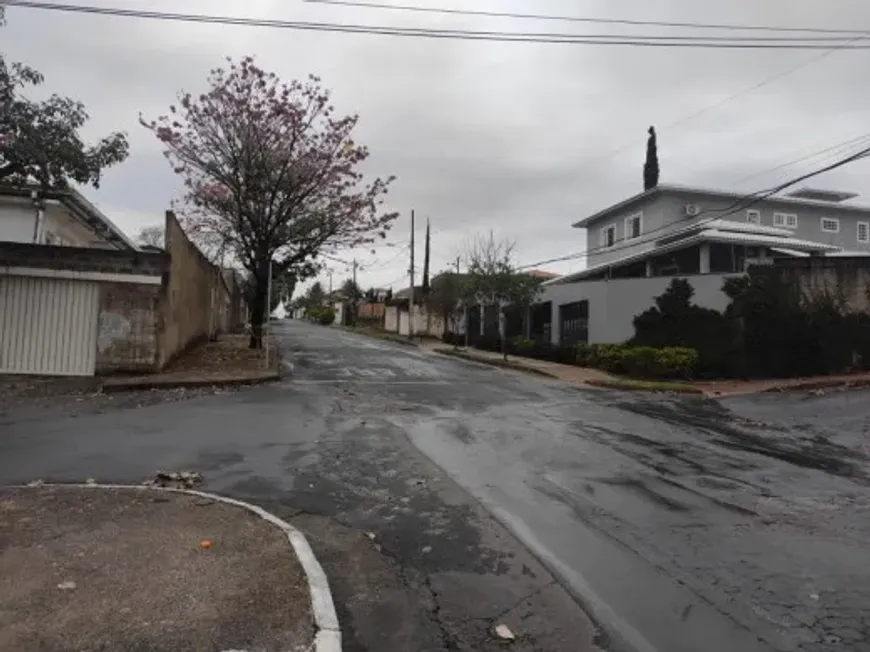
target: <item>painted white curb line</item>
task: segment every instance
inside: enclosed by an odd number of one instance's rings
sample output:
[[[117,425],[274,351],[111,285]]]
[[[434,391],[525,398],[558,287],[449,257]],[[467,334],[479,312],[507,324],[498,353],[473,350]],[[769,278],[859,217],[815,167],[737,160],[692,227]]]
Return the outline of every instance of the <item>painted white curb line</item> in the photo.
[[[159,491],[192,495],[236,506],[250,511],[281,529],[286,535],[300,562],[308,581],[311,599],[311,606],[317,632],[314,638],[313,652],[341,652],[341,633],[338,620],[326,575],[303,534],[288,523],[260,507],[238,500],[216,494],[194,490],[136,485],[46,483],[39,486],[53,488],[118,489],[148,491]],[[19,488],[29,488],[20,484]]]

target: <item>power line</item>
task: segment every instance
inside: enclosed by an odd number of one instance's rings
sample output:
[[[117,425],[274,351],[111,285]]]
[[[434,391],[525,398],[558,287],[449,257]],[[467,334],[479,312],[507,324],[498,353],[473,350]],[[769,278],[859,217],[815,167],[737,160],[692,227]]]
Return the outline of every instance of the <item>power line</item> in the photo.
[[[693,120],[740,97],[754,92],[768,85],[806,68],[830,56],[844,48],[834,48],[806,60],[792,67],[768,77],[753,85],[730,95],[712,104],[708,105],[665,126],[664,130],[675,128]],[[607,159],[635,145],[640,141],[635,139],[605,154],[586,161],[579,169],[584,169],[590,165]],[[867,32],[852,41],[856,42],[870,36],[870,32]]]
[[[818,162],[829,159],[833,156],[837,156],[841,155],[850,149],[860,144],[863,146],[870,137],[870,133],[868,133],[805,155],[798,158],[776,166],[759,171],[743,177],[734,182],[734,185],[738,185],[748,180],[786,168],[808,160],[816,158],[823,154],[830,153],[828,156],[824,156]]]
[[[674,22],[585,17],[562,15],[540,14],[426,7],[407,5],[397,5],[373,2],[359,2],[347,0],[304,0],[306,3],[410,12],[489,17],[600,24],[702,29],[750,31],[761,31],[787,33],[814,33],[852,35],[859,35],[870,30],[864,30],[833,28],[815,28],[774,26],[768,25],[725,24],[688,22]]]
[[[790,187],[808,179],[838,168],[853,162],[870,157],[870,147],[866,147],[845,158],[824,167],[794,178],[771,188],[748,194],[724,209],[714,209],[703,211],[697,216],[712,213],[716,213],[711,217],[698,221],[691,225],[697,227],[732,215],[772,196]],[[601,246],[588,248],[584,251],[520,266],[517,269],[527,269],[541,265],[578,259],[603,250],[615,251],[649,242],[655,238],[638,239],[634,238],[613,246]],[[670,229],[673,224],[668,224],[648,231],[643,235],[648,235]]]
[[[363,34],[439,39],[525,43],[671,48],[694,48],[740,50],[744,49],[767,50],[829,50],[831,45],[804,40],[792,42],[776,42],[769,38],[751,40],[755,37],[731,38],[726,41],[712,40],[712,37],[695,37],[688,40],[673,40],[680,37],[543,33],[526,33],[495,31],[454,30],[298,21],[285,21],[198,14],[188,14],[38,2],[26,0],[4,0],[6,5],[25,8],[134,18],[278,28],[308,31]],[[870,49],[870,45],[856,45],[846,41],[836,49],[861,50]]]

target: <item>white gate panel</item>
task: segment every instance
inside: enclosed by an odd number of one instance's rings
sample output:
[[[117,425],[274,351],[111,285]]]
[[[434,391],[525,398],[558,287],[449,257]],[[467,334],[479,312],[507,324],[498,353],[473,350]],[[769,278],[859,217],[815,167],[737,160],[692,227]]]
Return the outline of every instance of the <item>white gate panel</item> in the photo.
[[[93,282],[59,279],[8,276],[0,278],[0,373],[91,376],[95,373],[99,299],[99,285]]]

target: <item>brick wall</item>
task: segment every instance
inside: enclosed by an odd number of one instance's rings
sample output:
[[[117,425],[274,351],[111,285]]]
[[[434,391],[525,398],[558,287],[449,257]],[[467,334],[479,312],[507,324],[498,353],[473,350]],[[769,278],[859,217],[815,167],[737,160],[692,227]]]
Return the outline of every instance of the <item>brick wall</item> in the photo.
[[[58,246],[38,245],[27,243],[0,242],[0,267],[23,267],[77,271],[131,274],[153,276],[161,276],[169,269],[169,257],[166,253],[154,252],[141,252]]]
[[[829,292],[840,293],[848,309],[854,312],[870,312],[870,257],[807,257],[809,258],[778,259],[775,266],[782,273],[797,280],[803,293],[809,296],[821,292]]]
[[[125,372],[147,372],[156,371],[158,367],[158,335],[162,319],[160,312],[162,296],[162,285],[151,285],[127,283],[100,283],[98,330],[96,365],[96,373]]]

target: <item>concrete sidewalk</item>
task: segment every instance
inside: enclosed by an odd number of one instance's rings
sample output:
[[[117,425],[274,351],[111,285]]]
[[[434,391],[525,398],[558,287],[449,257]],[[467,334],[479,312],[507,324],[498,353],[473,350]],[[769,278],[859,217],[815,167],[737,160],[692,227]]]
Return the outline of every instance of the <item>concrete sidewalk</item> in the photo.
[[[563,364],[511,355],[506,362],[503,355],[498,353],[473,349],[447,347],[443,346],[428,347],[433,352],[500,367],[541,375],[572,384],[605,388],[676,392],[694,394],[702,394],[709,397],[722,397],[781,391],[823,391],[827,389],[838,389],[870,386],[870,372],[789,379],[772,379],[662,382],[637,380],[618,376],[596,369]]]
[[[0,496],[0,572],[6,589],[0,593],[0,649],[61,652],[109,649],[257,649],[281,652],[292,650],[337,651],[339,647],[322,645],[315,637],[320,625],[305,558],[299,559],[291,534],[248,509],[226,504],[219,496],[135,488],[43,486],[2,490]]]
[[[161,372],[147,375],[109,377],[102,382],[103,392],[113,392],[158,389],[240,386],[274,381],[280,378],[280,355],[272,341],[269,345],[268,356],[265,349],[251,350],[248,346],[248,336],[240,334],[231,335],[227,334],[212,342],[205,342],[181,356]]]

